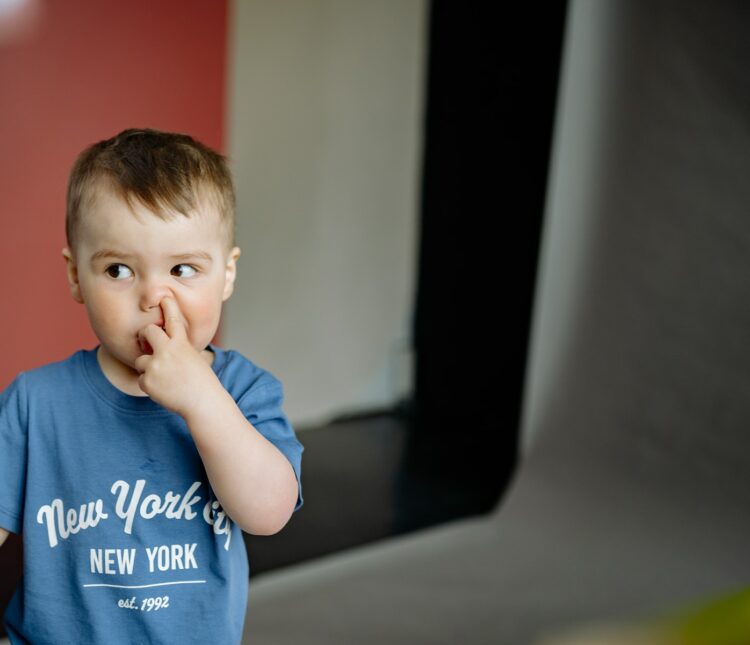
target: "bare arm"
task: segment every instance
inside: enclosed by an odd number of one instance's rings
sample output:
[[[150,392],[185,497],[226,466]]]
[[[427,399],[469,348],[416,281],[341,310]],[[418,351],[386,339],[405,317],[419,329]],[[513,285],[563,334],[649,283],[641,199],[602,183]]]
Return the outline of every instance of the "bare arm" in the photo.
[[[6,530],[2,528],[0,528],[0,545],[1,547],[6,540],[9,534],[10,533]]]
[[[281,451],[251,425],[230,395],[217,380],[217,396],[205,398],[212,404],[210,409],[197,408],[186,419],[207,473],[210,484],[227,515],[247,533],[255,535],[271,535],[281,530],[291,517],[298,497],[298,486],[295,473],[290,463]]]

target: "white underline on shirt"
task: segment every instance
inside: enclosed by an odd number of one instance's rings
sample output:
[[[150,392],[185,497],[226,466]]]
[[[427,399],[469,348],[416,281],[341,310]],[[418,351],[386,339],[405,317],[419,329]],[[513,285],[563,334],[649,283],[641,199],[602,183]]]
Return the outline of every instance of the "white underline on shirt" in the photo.
[[[143,588],[182,584],[193,584],[206,583],[206,580],[191,580],[189,581],[181,581],[158,583],[143,585],[121,585],[101,583],[95,584],[84,584],[83,587],[103,587],[126,588]]]

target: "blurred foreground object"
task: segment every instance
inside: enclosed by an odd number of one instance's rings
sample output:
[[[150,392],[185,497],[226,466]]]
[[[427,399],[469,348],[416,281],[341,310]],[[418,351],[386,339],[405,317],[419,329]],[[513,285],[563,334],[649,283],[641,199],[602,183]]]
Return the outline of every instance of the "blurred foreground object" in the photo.
[[[38,0],[0,0],[0,45],[19,41],[32,33],[37,23],[41,12],[41,8]]]
[[[647,621],[628,623],[605,623],[593,624],[542,638],[536,645],[720,645],[747,645],[750,641],[750,587],[700,603],[687,605],[662,617]]]

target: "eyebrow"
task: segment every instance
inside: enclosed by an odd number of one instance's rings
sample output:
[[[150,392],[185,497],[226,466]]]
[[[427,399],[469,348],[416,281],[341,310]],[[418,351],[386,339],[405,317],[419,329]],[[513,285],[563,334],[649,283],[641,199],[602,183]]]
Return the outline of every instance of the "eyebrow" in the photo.
[[[102,249],[91,255],[90,262],[95,262],[96,260],[109,258],[128,259],[135,257],[135,255],[111,249]],[[211,255],[205,251],[198,250],[188,252],[169,256],[172,259],[177,260],[202,259],[209,263],[211,263],[213,259]]]

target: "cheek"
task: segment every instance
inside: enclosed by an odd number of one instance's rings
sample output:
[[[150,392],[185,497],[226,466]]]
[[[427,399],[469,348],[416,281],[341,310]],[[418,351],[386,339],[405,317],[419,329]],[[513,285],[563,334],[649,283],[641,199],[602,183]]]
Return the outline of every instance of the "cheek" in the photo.
[[[102,328],[111,328],[122,324],[127,321],[121,296],[119,299],[115,294],[94,290],[90,290],[89,292],[84,294],[85,301],[90,320],[95,327]]]
[[[184,306],[185,308],[184,313],[191,328],[196,331],[217,324],[221,313],[221,298],[212,294],[197,294],[191,298],[186,299]]]

